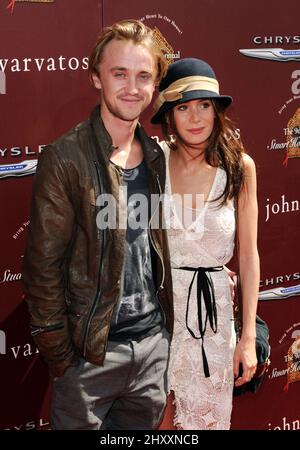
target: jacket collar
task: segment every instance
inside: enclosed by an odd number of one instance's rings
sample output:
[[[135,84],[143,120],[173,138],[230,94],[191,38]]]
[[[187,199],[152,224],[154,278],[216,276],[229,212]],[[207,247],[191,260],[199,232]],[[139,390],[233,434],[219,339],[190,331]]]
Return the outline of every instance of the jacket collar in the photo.
[[[90,119],[96,142],[98,146],[104,153],[108,160],[109,160],[113,150],[112,145],[112,141],[111,137],[105,127],[102,119],[100,115],[100,105],[97,105],[93,110],[91,114]]]
[[[113,151],[113,147],[112,140],[110,135],[106,129],[100,114],[100,105],[97,105],[93,110],[90,117],[91,124],[93,129],[96,141],[98,145],[104,153],[106,157],[108,162],[110,158]],[[140,123],[138,123],[135,131],[135,135],[141,143],[146,163],[150,163],[158,157],[159,157],[161,152],[158,145],[150,138],[148,136]]]
[[[156,159],[160,156],[161,156],[162,151],[158,144],[152,139],[147,135],[144,129],[140,123],[138,123],[135,132],[135,134],[137,138],[141,143],[146,163],[150,163]]]

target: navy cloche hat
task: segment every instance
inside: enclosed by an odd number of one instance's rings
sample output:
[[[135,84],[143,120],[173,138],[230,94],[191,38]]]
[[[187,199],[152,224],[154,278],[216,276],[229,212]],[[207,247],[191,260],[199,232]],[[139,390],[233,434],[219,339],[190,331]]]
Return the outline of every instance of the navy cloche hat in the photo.
[[[159,85],[159,95],[154,105],[154,109],[155,113],[151,120],[153,124],[161,123],[165,113],[177,105],[192,100],[204,98],[217,100],[222,105],[224,109],[232,103],[232,97],[219,94],[219,85],[214,72],[209,64],[202,60],[194,58],[185,58],[170,64],[166,75]]]

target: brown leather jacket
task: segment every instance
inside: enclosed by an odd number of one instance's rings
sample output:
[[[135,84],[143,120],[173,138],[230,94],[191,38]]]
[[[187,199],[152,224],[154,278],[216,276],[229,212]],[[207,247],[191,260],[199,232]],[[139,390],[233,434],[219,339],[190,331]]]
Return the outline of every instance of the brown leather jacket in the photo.
[[[70,365],[75,365],[80,355],[95,365],[103,365],[112,312],[119,295],[124,252],[125,229],[99,229],[95,223],[98,211],[97,198],[101,193],[113,194],[118,205],[120,180],[110,166],[109,159],[112,149],[112,141],[102,122],[98,106],[93,111],[90,118],[47,147],[40,156],[33,191],[30,226],[23,266],[23,286],[31,317],[31,331],[42,356],[48,364],[52,375],[61,376]],[[172,334],[173,320],[172,285],[166,232],[162,228],[150,229],[150,240],[152,245],[153,271],[159,298],[165,314],[167,330]],[[165,184],[165,161],[161,148],[146,135],[142,127],[138,124],[136,134],[142,145],[145,161],[148,167],[150,194],[162,194]],[[161,215],[161,206],[157,206],[156,213]]]

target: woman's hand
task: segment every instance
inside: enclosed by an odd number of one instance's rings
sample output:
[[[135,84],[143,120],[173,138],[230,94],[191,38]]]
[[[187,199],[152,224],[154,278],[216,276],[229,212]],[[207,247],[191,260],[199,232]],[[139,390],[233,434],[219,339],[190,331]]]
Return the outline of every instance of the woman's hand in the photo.
[[[240,340],[237,344],[234,355],[233,364],[234,375],[235,381],[235,386],[238,387],[251,380],[254,375],[256,371],[257,365],[257,361],[255,343],[255,337],[244,337],[242,336]],[[239,370],[240,364],[242,367],[242,372],[240,375]]]
[[[234,300],[235,290],[235,286],[234,277],[236,276],[236,272],[231,271],[230,269],[225,266],[224,265],[224,270],[225,270],[228,276],[230,292],[231,294],[232,300]]]

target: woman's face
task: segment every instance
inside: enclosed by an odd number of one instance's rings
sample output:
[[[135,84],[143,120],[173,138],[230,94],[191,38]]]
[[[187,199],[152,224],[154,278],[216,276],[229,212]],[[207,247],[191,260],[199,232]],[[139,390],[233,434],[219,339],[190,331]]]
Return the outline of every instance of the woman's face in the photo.
[[[176,128],[182,140],[188,145],[195,146],[199,146],[199,148],[205,148],[208,140],[213,130],[214,126],[215,111],[211,100],[201,99],[192,100],[174,107],[173,111]]]

